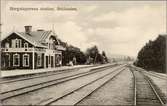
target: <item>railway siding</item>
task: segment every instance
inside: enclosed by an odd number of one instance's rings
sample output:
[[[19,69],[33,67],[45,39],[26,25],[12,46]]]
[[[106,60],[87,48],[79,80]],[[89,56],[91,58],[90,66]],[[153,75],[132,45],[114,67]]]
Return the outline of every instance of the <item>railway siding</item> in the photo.
[[[79,70],[75,69],[76,70],[71,70],[60,73],[56,73],[52,75],[41,76],[37,76],[37,78],[24,79],[22,80],[3,83],[3,91],[1,94],[2,105],[61,105],[132,105],[136,106],[155,105],[162,105],[167,103],[167,89],[166,87],[167,83],[166,77],[160,74],[149,72],[137,67],[133,67],[133,65],[121,64],[123,65],[116,65],[111,65],[101,66],[85,68]],[[4,87],[9,88],[8,90]]]
[[[72,80],[66,81],[61,83],[57,85],[51,86],[46,88],[40,89],[39,90],[27,93],[25,94],[27,95],[21,95],[13,98],[9,98],[9,99],[3,101],[3,103],[8,105],[12,104],[16,104],[25,105],[25,104],[29,105],[33,104],[37,104],[41,101],[42,103],[42,101],[46,101],[56,96],[62,97],[60,96],[63,95],[71,91],[72,90],[76,89],[76,87],[80,86],[98,78],[106,73],[111,72],[111,70],[117,69],[118,68],[123,66],[117,66],[114,68],[108,69],[108,72],[107,70],[99,72],[95,74],[87,75],[83,77]],[[24,97],[24,103],[21,102]]]
[[[115,77],[99,89],[97,90],[89,96],[84,99],[79,103],[76,105],[133,105],[133,88],[132,84],[133,82],[133,78],[132,74],[128,68],[127,68],[117,76]]]
[[[135,78],[133,79],[137,80],[135,82],[137,83],[134,83],[136,87],[136,91],[135,93],[134,91],[134,95],[137,95],[133,97],[136,97],[137,98],[133,100],[137,100],[133,103],[136,103],[137,106],[140,105],[162,105],[166,102],[163,100],[163,96],[161,94],[160,90],[158,90],[156,86],[149,77],[144,74],[143,69],[142,71],[138,69],[135,67],[136,68],[132,67],[134,68],[131,67],[131,70]],[[133,90],[135,91],[135,89]]]
[[[163,103],[167,103],[167,78],[166,74],[159,73],[150,71],[147,71],[143,69],[136,67],[135,66],[136,69],[143,73],[150,82],[154,88],[158,93],[160,97],[161,98]]]
[[[84,76],[90,73],[90,74],[95,72],[91,71],[93,72],[85,71],[87,72],[77,73],[79,74],[74,74],[70,76],[66,76],[64,77],[51,80],[35,84],[27,86],[21,88],[15,89],[9,91],[3,92],[1,92],[2,98],[1,98],[2,100],[15,96],[26,93],[34,91],[40,89],[50,86],[61,83],[65,81],[72,80],[70,79],[75,79],[81,76]],[[104,69],[109,68],[108,66],[106,67],[102,67],[102,69],[103,70],[106,70]],[[102,70],[100,70],[99,70],[96,72],[101,71]],[[101,69],[101,68],[97,68],[97,69]]]
[[[50,75],[40,76],[33,78],[30,79],[30,78],[17,81],[18,80],[14,81],[13,81],[9,83],[8,82],[6,83],[1,84],[1,93],[3,92],[7,92],[12,90],[19,89],[24,87],[31,86],[37,84],[38,84],[49,81],[58,79],[67,77],[68,76],[69,76],[85,72],[89,71],[93,69],[97,69],[107,67],[105,66],[100,66],[96,67],[91,67],[79,69],[72,70],[72,72],[70,69],[68,73],[67,71],[65,72],[52,74]],[[106,66],[110,66],[112,65],[108,65]]]
[[[159,93],[162,99],[166,104],[167,102],[167,80],[164,80],[164,78],[156,77],[149,74],[146,74],[146,75],[149,79],[151,83],[152,83],[155,88]]]
[[[82,87],[84,88],[79,89],[71,94],[64,97],[63,98],[52,103],[50,104],[53,105],[77,105],[77,103],[81,101],[88,96],[93,93],[105,84],[107,83],[119,74],[124,71],[124,69],[120,69],[120,70],[115,71],[111,73],[107,74],[107,76],[101,78],[91,84],[87,84],[89,85]]]

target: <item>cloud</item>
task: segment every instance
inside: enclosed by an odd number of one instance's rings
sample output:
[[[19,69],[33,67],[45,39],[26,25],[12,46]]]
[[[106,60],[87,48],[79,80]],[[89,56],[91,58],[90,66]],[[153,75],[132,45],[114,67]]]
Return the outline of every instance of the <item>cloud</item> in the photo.
[[[150,7],[152,6],[141,6],[137,7],[134,7],[120,12],[112,11],[108,13],[106,13],[94,18],[93,20],[98,23],[98,22],[103,23],[103,22],[106,23],[106,22],[110,23],[114,22],[118,24],[114,27],[112,27],[114,26],[105,28],[103,27],[97,27],[96,30],[96,39],[100,40],[100,38],[103,42],[103,45],[106,45],[104,46],[112,51],[109,52],[116,54],[120,53],[121,54],[131,55],[136,56],[138,51],[139,51],[142,46],[151,39],[152,40],[156,38],[160,33],[165,33],[166,29],[166,27],[165,22],[166,24],[165,8],[163,8],[160,6]]]
[[[86,7],[88,8],[83,8],[83,11],[87,13],[90,12],[88,13],[92,12],[97,9],[97,6],[93,5],[89,6]]]
[[[87,38],[86,33],[82,31],[82,27],[81,27],[75,23],[71,21],[69,21],[67,22],[62,24],[58,24],[58,27],[55,28],[55,32],[57,33],[59,38],[60,38],[64,41],[68,42],[68,44],[72,44],[73,45],[81,48],[81,50],[85,51],[86,49],[92,45],[97,44],[94,42],[87,43]]]
[[[83,32],[81,31],[81,27],[79,26],[75,23],[71,21],[68,21],[68,22],[60,24],[57,25],[59,26],[55,28],[56,33],[58,34],[61,39],[62,37],[62,40],[64,40],[70,43],[71,44],[75,44],[73,45],[79,46],[84,42],[86,41],[86,37],[85,37]],[[77,41],[80,40],[80,42]]]
[[[12,31],[14,26],[16,31],[25,31],[23,26],[28,24],[33,26],[33,30],[39,29],[51,30],[54,23],[55,31],[62,40],[81,48],[81,50],[85,50],[86,48],[94,45],[98,46],[100,50],[105,50],[109,54],[123,54],[127,55],[136,56],[141,47],[149,40],[157,37],[159,33],[164,33],[166,30],[166,7],[163,1],[158,2],[158,5],[154,2],[147,2],[145,1],[139,2],[141,4],[137,4],[138,2],[134,2],[130,1],[125,3],[126,2],[115,2],[117,1],[109,2],[96,2],[96,4],[84,4],[56,2],[53,3],[49,2],[34,1],[34,2],[29,1],[25,2],[14,2],[10,1],[3,7],[2,24],[3,22],[2,32],[5,33]],[[61,5],[66,6],[73,6],[79,9],[75,12],[65,11],[37,12],[15,12],[9,11],[9,6],[22,7],[55,7]]]

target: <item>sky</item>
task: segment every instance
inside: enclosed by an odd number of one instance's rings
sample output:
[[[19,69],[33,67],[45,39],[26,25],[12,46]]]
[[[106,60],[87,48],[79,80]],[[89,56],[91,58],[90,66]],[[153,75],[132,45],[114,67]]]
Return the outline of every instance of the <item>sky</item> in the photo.
[[[97,45],[100,51],[104,50],[107,55],[115,55],[113,54],[122,55],[126,55],[136,57],[139,51],[149,40],[153,40],[157,38],[159,34],[163,34],[166,33],[166,1],[92,1],[79,2],[73,1],[74,2],[64,1],[23,1],[25,2],[17,1],[2,1],[1,12],[1,21],[2,25],[1,29],[2,33],[1,37],[2,39],[10,33],[14,31],[24,32],[24,25],[32,25],[32,30],[42,29],[47,30],[53,30],[57,34],[59,38],[68,43],[78,47],[83,51],[92,46]],[[54,10],[36,11],[29,10],[23,11],[10,10],[11,6],[13,8],[39,8],[54,8]],[[65,10],[64,11],[55,9],[58,7],[63,8],[75,8],[75,11]]]

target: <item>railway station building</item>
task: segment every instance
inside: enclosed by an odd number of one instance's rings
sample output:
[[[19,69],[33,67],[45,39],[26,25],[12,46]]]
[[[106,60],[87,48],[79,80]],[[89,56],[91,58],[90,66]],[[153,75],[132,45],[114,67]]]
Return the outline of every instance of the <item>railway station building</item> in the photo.
[[[52,31],[51,30],[49,31],[42,30],[32,31],[32,26],[25,26],[25,31],[23,32],[13,32],[3,39],[2,38],[1,45],[1,68],[2,70],[19,69],[31,69],[48,68],[52,68],[63,65],[62,64],[62,52],[66,50],[66,48],[61,45],[58,39],[56,34]]]

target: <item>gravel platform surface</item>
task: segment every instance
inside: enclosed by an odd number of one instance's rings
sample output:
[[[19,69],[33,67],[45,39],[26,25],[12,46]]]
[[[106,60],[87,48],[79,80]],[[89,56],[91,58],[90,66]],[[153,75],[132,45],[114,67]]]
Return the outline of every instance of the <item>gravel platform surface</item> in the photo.
[[[87,76],[81,77],[83,78],[78,78],[74,80],[72,80],[56,85],[45,88],[32,92],[26,93],[25,95],[21,95],[13,98],[8,99],[4,101],[3,102],[4,105],[18,105],[16,104],[23,105],[29,105],[38,104],[40,102],[45,101],[54,97],[55,99],[55,97],[59,97],[79,87],[83,85],[84,84],[88,83],[93,80],[94,80],[99,77],[104,75],[105,74],[110,72],[115,69],[116,69],[121,66],[117,66],[112,68],[111,68],[101,72],[95,73],[97,74],[92,74]]]
[[[152,76],[148,74],[146,75],[149,76],[149,79],[150,77],[155,84],[155,85],[159,86],[158,87],[165,96],[167,100],[167,80],[162,79]]]
[[[80,105],[132,105],[133,103],[133,78],[132,74],[129,69],[127,69],[124,71],[119,75],[109,82],[99,89],[79,103],[77,104]]]

